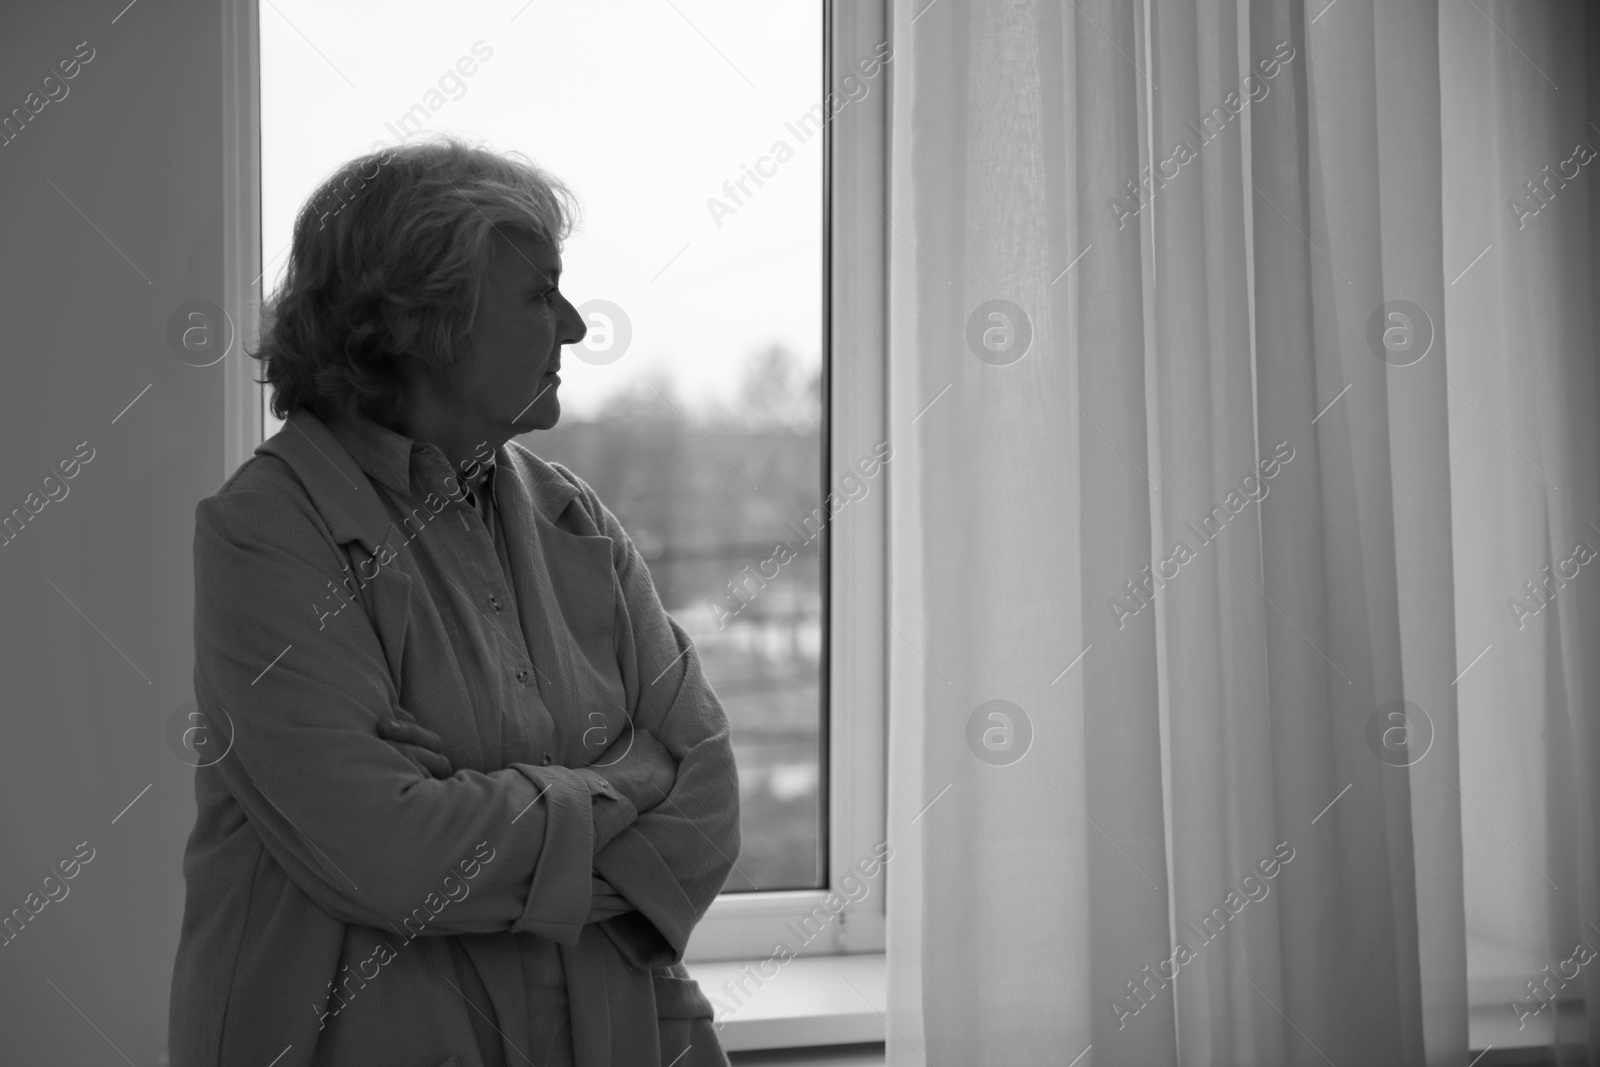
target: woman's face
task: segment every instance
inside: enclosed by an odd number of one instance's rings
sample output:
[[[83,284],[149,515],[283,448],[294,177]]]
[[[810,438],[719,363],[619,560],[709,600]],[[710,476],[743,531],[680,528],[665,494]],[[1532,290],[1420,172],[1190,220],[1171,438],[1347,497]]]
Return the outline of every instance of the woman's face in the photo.
[[[561,271],[561,254],[550,244],[530,236],[496,233],[473,327],[467,333],[456,369],[444,387],[449,405],[472,422],[514,435],[555,426],[560,416],[558,392],[561,346],[581,342],[587,331],[583,319],[557,288]]]

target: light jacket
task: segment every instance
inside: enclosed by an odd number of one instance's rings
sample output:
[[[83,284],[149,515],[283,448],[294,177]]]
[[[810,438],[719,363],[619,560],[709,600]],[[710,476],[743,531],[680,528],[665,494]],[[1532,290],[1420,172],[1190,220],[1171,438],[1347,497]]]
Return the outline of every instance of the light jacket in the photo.
[[[496,450],[497,497],[518,599],[544,594],[555,602],[521,612],[521,630],[554,720],[580,724],[594,708],[622,709],[680,760],[672,793],[594,852],[590,789],[569,766],[571,745],[551,764],[524,750],[469,699],[438,608],[390,516],[368,478],[324,422],[301,410],[195,512],[195,697],[227,755],[196,770],[197,819],[184,858],[187,898],[172,987],[169,1042],[173,1067],[317,1067],[328,1060],[327,1027],[361,1025],[362,1065],[483,1067],[473,1016],[492,1017],[504,1043],[488,1061],[521,1064],[540,1057],[529,1045],[524,978],[512,934],[534,934],[560,944],[577,1067],[666,1067],[726,1064],[711,1025],[711,1006],[680,963],[689,934],[719,892],[740,851],[738,788],[727,720],[687,635],[663,610],[642,560],[618,521],[580,477],[510,441]],[[440,735],[455,774],[434,780],[375,732],[383,717],[410,719]],[[591,922],[591,883],[612,887],[636,910]],[[328,1015],[363,998],[387,1007],[361,1024]],[[429,496],[427,512],[453,506]]]

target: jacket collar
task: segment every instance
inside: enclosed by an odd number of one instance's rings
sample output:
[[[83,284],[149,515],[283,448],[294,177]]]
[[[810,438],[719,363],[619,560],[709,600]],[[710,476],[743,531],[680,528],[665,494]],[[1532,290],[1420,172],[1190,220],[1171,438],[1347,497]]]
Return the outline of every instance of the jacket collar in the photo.
[[[374,487],[374,480],[406,497],[410,496],[409,473],[412,441],[369,420],[339,420],[336,430],[306,409],[296,409],[279,432],[257,446],[254,453],[275,455],[289,465],[327,524],[336,543],[360,542],[369,554],[375,554],[392,531],[391,520]],[[496,495],[514,491],[530,498],[531,506],[554,524],[580,490],[546,462],[512,440],[496,449]]]
[[[357,417],[326,420],[324,424],[332,435],[337,438],[357,464],[376,482],[402,495],[410,494],[411,468],[414,453],[419,446],[417,442],[370,419]]]

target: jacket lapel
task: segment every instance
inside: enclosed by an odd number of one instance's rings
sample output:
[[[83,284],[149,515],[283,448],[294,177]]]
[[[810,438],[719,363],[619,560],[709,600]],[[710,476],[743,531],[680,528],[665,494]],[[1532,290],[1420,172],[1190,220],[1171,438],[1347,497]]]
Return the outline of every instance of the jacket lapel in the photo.
[[[615,634],[617,604],[612,539],[598,532],[587,512],[562,518],[580,492],[552,466],[511,442],[496,455],[502,470],[514,475],[501,484],[499,495],[522,628],[537,670],[540,694],[555,724],[553,744],[568,767],[593,762],[626,728],[626,704],[617,661]]]
[[[287,462],[308,493],[316,510],[328,525],[336,543],[359,542],[369,555],[375,554],[388,537],[390,529],[387,512],[366,474],[322,421],[304,409],[292,412],[282,430],[256,447],[256,454],[272,454]]]
[[[371,481],[327,426],[316,416],[302,409],[291,414],[282,430],[256,447],[255,453],[274,455],[287,462],[309,495],[313,506],[327,525],[335,543],[349,556],[352,570],[381,551],[380,559],[401,550],[405,539],[395,530]],[[381,580],[368,580],[364,589],[392,679],[399,685],[411,610],[411,578],[400,566],[380,567]],[[350,550],[350,544],[360,545],[360,551]]]

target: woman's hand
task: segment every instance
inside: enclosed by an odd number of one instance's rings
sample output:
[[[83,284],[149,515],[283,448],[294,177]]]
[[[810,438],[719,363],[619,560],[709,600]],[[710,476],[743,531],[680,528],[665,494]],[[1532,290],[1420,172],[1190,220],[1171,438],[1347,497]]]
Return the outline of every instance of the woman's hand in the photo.
[[[435,733],[414,722],[397,719],[379,719],[377,735],[387,741],[421,769],[423,773],[439,779],[446,779],[452,777],[453,769],[443,750],[442,739]]]
[[[592,765],[590,769],[600,774],[642,814],[659,804],[674,787],[679,763],[647,729],[634,726],[631,743],[620,758],[602,756],[602,762]]]

